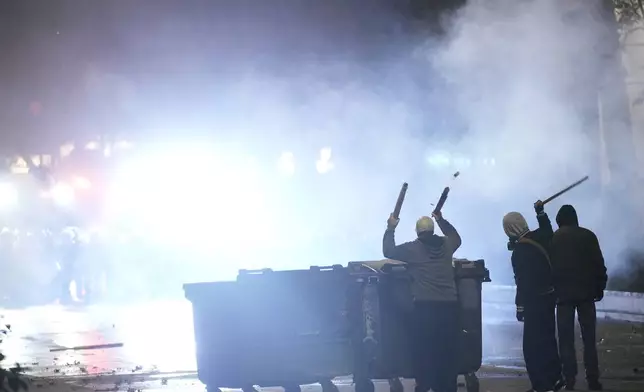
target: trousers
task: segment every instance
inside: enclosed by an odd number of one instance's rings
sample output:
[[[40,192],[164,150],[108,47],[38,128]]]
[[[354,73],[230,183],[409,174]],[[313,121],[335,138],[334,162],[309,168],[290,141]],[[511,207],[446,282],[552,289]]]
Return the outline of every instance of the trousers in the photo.
[[[583,354],[586,376],[587,380],[593,381],[597,381],[600,377],[596,341],[596,309],[594,301],[585,301],[576,303],[563,303],[557,305],[557,322],[559,341],[559,351],[563,367],[563,373],[566,379],[574,379],[577,375],[578,370],[575,346],[575,312],[577,312],[578,319],[581,331],[583,346]]]
[[[431,390],[435,392],[456,392],[458,387],[457,380],[458,375],[459,319],[459,307],[458,302],[423,301],[415,303],[413,316],[414,338],[414,370],[416,381],[416,391],[423,392]]]
[[[561,378],[562,374],[556,336],[556,328],[555,313],[556,299],[554,293],[533,298],[524,305],[523,351],[527,372],[532,385],[532,389],[538,392],[550,391]]]

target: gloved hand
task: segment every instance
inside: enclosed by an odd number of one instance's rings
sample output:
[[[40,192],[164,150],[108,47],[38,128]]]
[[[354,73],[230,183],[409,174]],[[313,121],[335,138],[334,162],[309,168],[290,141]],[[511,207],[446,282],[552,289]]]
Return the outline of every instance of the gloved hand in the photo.
[[[517,306],[516,311],[516,315],[517,321],[522,322],[524,321],[524,308],[519,306]]]
[[[432,217],[437,221],[438,221],[443,219],[442,212],[440,211],[435,211],[431,213]]]
[[[604,291],[602,290],[595,295],[594,301],[596,302],[600,302],[603,299],[604,295]]]
[[[390,216],[387,221],[387,228],[391,230],[394,230],[397,226],[399,222],[399,219],[394,217],[393,214],[390,214]]]
[[[544,205],[542,201],[540,200],[539,200],[534,203],[534,208],[537,215],[544,213]]]

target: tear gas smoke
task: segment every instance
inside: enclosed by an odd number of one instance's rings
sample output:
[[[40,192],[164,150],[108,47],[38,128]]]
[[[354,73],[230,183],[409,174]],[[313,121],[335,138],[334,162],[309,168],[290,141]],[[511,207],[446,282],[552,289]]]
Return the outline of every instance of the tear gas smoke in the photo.
[[[464,151],[484,151],[497,162],[493,175],[480,174],[469,177],[472,187],[479,194],[499,203],[507,211],[516,209],[532,216],[531,201],[546,197],[560,187],[589,172],[594,174],[596,186],[581,186],[547,207],[553,217],[560,204],[571,203],[577,205],[583,224],[599,233],[609,268],[615,272],[622,262],[618,251],[628,246],[627,240],[613,227],[606,231],[606,223],[619,221],[622,227],[637,228],[637,215],[620,209],[621,200],[600,188],[602,166],[609,163],[600,160],[603,145],[600,137],[611,140],[605,144],[630,146],[629,134],[621,134],[612,126],[602,136],[596,96],[601,85],[596,81],[608,79],[606,74],[620,72],[614,69],[606,69],[606,57],[620,56],[610,51],[615,45],[614,34],[606,34],[613,26],[606,17],[600,1],[563,3],[554,1],[483,1],[473,0],[448,22],[448,36],[431,55],[432,63],[449,82],[455,97],[457,109],[469,127],[466,135],[452,144],[453,148]],[[613,118],[611,125],[630,120]],[[616,179],[629,173],[611,173]],[[623,90],[623,86],[616,84],[609,89]],[[601,206],[613,205],[609,212]],[[610,160],[626,159],[610,156]],[[623,155],[629,156],[628,146]]]
[[[467,130],[461,138],[450,141],[450,148],[472,154],[483,151],[485,155],[495,157],[496,164],[493,171],[473,171],[465,169],[453,194],[480,200],[478,210],[470,209],[460,225],[466,227],[463,242],[468,251],[485,253],[493,278],[507,282],[511,271],[508,254],[493,251],[492,247],[499,249],[503,235],[498,228],[499,217],[505,212],[519,210],[527,217],[533,229],[536,225],[531,203],[538,199],[544,199],[585,174],[590,173],[596,184],[585,183],[546,206],[556,230],[554,216],[561,204],[572,204],[577,207],[582,225],[596,231],[602,244],[610,274],[618,268],[618,249],[627,245],[617,232],[604,229],[600,224],[607,222],[607,213],[618,214],[622,225],[633,227],[636,220],[620,213],[620,209],[604,210],[606,196],[599,184],[601,167],[606,162],[600,162],[600,128],[597,118],[597,80],[602,78],[602,51],[606,52],[606,29],[611,27],[598,17],[599,1],[584,2],[472,0],[447,22],[449,36],[437,46],[431,46],[422,51],[450,86],[458,113],[467,125]],[[508,342],[489,339],[490,335],[484,330],[485,354],[488,359],[493,358],[496,350],[507,348]],[[452,197],[447,207],[451,211],[464,212]],[[486,305],[485,316],[488,322],[495,317],[495,310]],[[610,133],[606,137],[620,137]]]
[[[154,115],[136,123],[143,128],[183,129],[203,133],[214,131],[223,138],[236,140],[268,168],[278,169],[280,157],[290,153],[288,166],[293,173],[290,183],[272,180],[272,187],[285,186],[294,197],[275,196],[273,225],[288,245],[260,249],[238,268],[264,267],[289,268],[382,258],[380,242],[386,219],[393,207],[400,182],[407,181],[410,185],[396,240],[413,239],[415,218],[427,214],[445,186],[453,188],[443,212],[462,234],[463,245],[456,256],[486,259],[496,283],[511,283],[511,269],[500,219],[507,210],[522,211],[534,227],[532,204],[588,173],[595,184],[584,184],[547,207],[552,217],[561,203],[578,206],[581,224],[598,231],[609,265],[616,266],[616,251],[625,244],[609,230],[598,230],[603,217],[600,199],[600,143],[595,82],[602,77],[604,63],[597,51],[606,46],[606,22],[597,16],[599,0],[564,3],[552,0],[474,0],[443,20],[444,34],[431,36],[384,2],[374,2],[371,7],[354,8],[347,2],[313,2],[284,9],[284,14],[259,5],[272,11],[254,24],[245,23],[251,16],[227,15],[217,28],[230,29],[212,56],[232,64],[218,76],[212,73],[192,74],[181,79],[164,76],[135,91],[128,87],[127,106],[135,106],[132,97],[151,102]],[[120,39],[141,48],[153,41],[176,42],[172,23],[160,30],[151,25],[144,35],[119,29]],[[332,148],[333,170],[323,175],[315,171],[320,148]],[[188,57],[189,46],[177,45],[184,63],[204,61],[204,55]],[[235,41],[238,49],[231,51],[227,36],[249,38]],[[262,236],[249,226],[248,238]],[[171,106],[162,91],[173,91]],[[201,257],[212,261],[213,254]]]

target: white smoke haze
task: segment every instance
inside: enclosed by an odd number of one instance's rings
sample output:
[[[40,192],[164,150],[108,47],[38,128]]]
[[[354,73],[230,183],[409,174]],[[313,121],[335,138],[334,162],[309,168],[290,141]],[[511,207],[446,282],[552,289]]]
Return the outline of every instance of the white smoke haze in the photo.
[[[590,140],[598,130],[583,129],[581,115],[575,111],[576,90],[574,84],[584,72],[590,72],[586,64],[594,59],[580,59],[575,53],[577,48],[592,40],[581,26],[572,26],[564,24],[560,5],[553,1],[514,2],[510,1],[472,1],[461,12],[451,30],[449,43],[434,59],[440,70],[458,92],[458,107],[461,115],[465,117],[469,127],[468,136],[461,142],[465,149],[486,149],[495,157],[499,166],[494,176],[486,177],[484,182],[476,181],[480,191],[493,198],[503,198],[512,194],[524,194],[531,199],[569,183],[586,173],[594,166],[591,161],[593,144]]]
[[[433,37],[424,44],[400,42],[400,50],[394,51],[376,68],[357,60],[317,61],[291,72],[280,81],[261,73],[247,82],[250,100],[257,91],[263,91],[252,125],[257,120],[291,138],[309,129],[300,143],[351,146],[349,151],[343,151],[347,164],[338,166],[335,175],[348,188],[334,205],[334,221],[348,232],[365,235],[372,240],[372,246],[359,252],[365,258],[378,257],[380,232],[387,213],[391,210],[398,186],[403,181],[410,181],[409,196],[404,208],[399,239],[413,238],[412,223],[417,216],[428,213],[444,186],[450,185],[453,191],[444,212],[465,236],[461,256],[486,258],[493,268],[493,275],[507,281],[510,269],[500,222],[505,211],[517,210],[531,218],[533,201],[546,197],[587,174],[598,180],[599,128],[589,120],[578,100],[590,91],[586,84],[593,80],[600,60],[593,56],[592,46],[601,40],[603,27],[593,15],[592,4],[575,3],[577,17],[570,18],[559,2],[551,1],[471,1],[446,23],[447,36],[440,39]],[[587,183],[547,206],[552,218],[561,204],[570,203],[578,205],[581,221],[589,226],[598,221],[596,203],[600,195]],[[452,158],[448,167],[432,168],[428,159],[437,152]],[[458,169],[463,175],[451,182],[451,174]],[[493,160],[495,166],[482,165],[482,160]]]
[[[315,250],[321,259],[343,262],[347,259],[380,258],[380,238],[387,214],[391,211],[400,184],[407,180],[411,186],[403,212],[399,240],[412,239],[414,219],[430,212],[444,185],[453,188],[444,212],[463,234],[464,244],[459,256],[487,259],[494,277],[509,283],[511,274],[500,218],[512,209],[524,213],[534,226],[532,203],[557,191],[585,175],[598,176],[598,127],[586,118],[578,101],[587,91],[586,83],[593,81],[599,61],[590,48],[601,39],[601,25],[592,15],[593,2],[575,3],[578,16],[570,18],[559,2],[548,0],[520,1],[472,1],[445,22],[446,36],[428,37],[424,43],[401,37],[398,46],[371,63],[356,55],[320,56],[312,55],[305,61],[268,68],[259,65],[238,75],[224,93],[232,104],[225,116],[248,136],[249,145],[261,140],[260,150],[273,151],[276,158],[284,150],[294,151],[297,170],[313,173],[316,152],[327,145],[333,148],[336,165],[330,185],[338,188],[323,201],[312,199],[309,208],[295,212],[303,219],[290,229],[297,233],[314,222],[321,235],[344,233],[351,240],[335,249]],[[583,208],[599,199],[596,189],[587,183],[547,206],[553,219],[559,204],[577,204],[582,223],[597,222],[597,209]],[[430,157],[445,153],[452,161],[444,167],[432,167]],[[453,181],[450,175],[458,170],[463,174]],[[299,243],[295,232],[290,240]],[[240,113],[250,113],[240,120]]]
[[[522,1],[494,0],[471,0],[448,24],[448,37],[439,50],[427,55],[456,92],[458,110],[468,125],[468,133],[452,147],[473,153],[482,149],[490,156],[494,156],[497,164],[492,172],[480,172],[472,178],[465,175],[458,186],[467,187],[469,195],[496,203],[497,209],[486,206],[483,200],[480,209],[493,208],[496,216],[478,222],[463,222],[482,226],[478,235],[469,236],[463,241],[490,242],[490,246],[503,247],[502,233],[495,237],[492,233],[500,230],[500,220],[503,213],[515,210],[522,212],[534,228],[536,224],[531,204],[537,199],[546,197],[587,174],[598,177],[599,131],[597,125],[585,118],[589,115],[578,102],[589,91],[588,84],[593,80],[600,59],[592,56],[591,46],[600,42],[600,26],[591,15],[593,4],[575,4],[582,17],[568,18],[561,2],[546,0]],[[547,210],[556,229],[554,218],[560,204],[572,204],[577,207],[581,223],[594,231],[600,228],[593,225],[601,221],[600,194],[596,193],[598,188],[586,183],[548,205]],[[509,254],[488,252],[499,259],[487,260],[493,276],[506,283],[511,273]],[[514,346],[509,339],[498,341],[484,331],[484,356],[493,361],[496,352],[506,352]],[[494,311],[487,308],[484,317],[493,319]],[[599,238],[604,244],[615,239]]]
[[[438,52],[430,55],[442,75],[447,78],[457,92],[458,109],[468,124],[468,133],[460,142],[460,148],[472,151],[484,149],[497,159],[497,167],[492,175],[478,176],[471,182],[478,194],[504,202],[506,212],[515,209],[532,216],[531,201],[545,197],[586,174],[598,185],[601,173],[599,127],[595,119],[597,108],[592,105],[605,60],[602,56],[612,44],[606,41],[606,30],[612,27],[599,17],[600,2],[561,2],[546,0],[524,1],[487,1],[471,0],[449,24],[449,37]],[[625,265],[620,253],[630,245],[616,227],[600,227],[607,217],[620,214],[622,230],[637,228],[639,224],[631,210],[625,215],[618,207],[604,213],[600,202],[602,195],[599,187],[586,183],[547,206],[554,225],[554,216],[560,204],[572,204],[577,207],[581,224],[597,232],[603,245],[609,269],[616,271]],[[620,138],[618,133],[610,134],[610,129],[605,137]]]
[[[211,62],[238,64],[222,73],[186,74],[180,78],[148,76],[150,88],[126,93],[157,103],[146,118],[136,123],[144,129],[187,130],[176,138],[212,132],[257,156],[265,173],[277,170],[279,155],[289,150],[295,157],[296,176],[291,182],[266,179],[267,187],[287,187],[297,198],[275,197],[268,207],[282,243],[250,252],[251,243],[230,269],[272,267],[277,269],[323,265],[381,258],[381,235],[403,181],[410,184],[396,240],[413,240],[415,219],[430,213],[444,186],[453,188],[443,212],[462,234],[464,244],[456,256],[485,259],[496,283],[512,283],[512,273],[501,221],[503,214],[513,210],[523,213],[534,228],[536,224],[532,204],[588,174],[591,180],[546,206],[553,220],[560,204],[576,205],[582,225],[598,231],[609,264],[618,265],[617,252],[624,245],[621,238],[605,236],[615,228],[598,229],[603,219],[599,180],[599,131],[592,106],[601,60],[595,49],[601,48],[607,26],[595,15],[598,0],[565,2],[550,0],[473,0],[444,20],[445,34],[428,36],[381,1],[370,8],[353,9],[348,3],[305,3],[252,11],[267,17],[254,25],[233,12],[221,21],[208,21],[227,33],[215,35],[222,54]],[[144,53],[149,42],[172,41],[181,32],[169,22],[160,31],[153,27],[129,36],[126,29],[118,30],[122,41],[135,43],[136,53]],[[335,168],[327,176],[315,173],[315,160],[323,147],[331,147]],[[227,260],[228,255],[206,253],[201,264],[217,269],[212,260]],[[216,278],[200,274],[200,280]],[[146,112],[141,103],[135,110]]]

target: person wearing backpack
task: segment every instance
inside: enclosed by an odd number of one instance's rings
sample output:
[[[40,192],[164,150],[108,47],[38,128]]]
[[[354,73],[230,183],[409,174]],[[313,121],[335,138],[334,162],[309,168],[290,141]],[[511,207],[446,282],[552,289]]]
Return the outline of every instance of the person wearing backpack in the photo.
[[[527,372],[534,392],[547,392],[560,390],[564,385],[556,337],[556,325],[555,316],[556,296],[549,254],[549,250],[553,234],[553,229],[549,218],[545,212],[543,202],[537,201],[534,206],[539,224],[539,229],[531,231],[524,217],[519,212],[510,212],[503,217],[503,228],[509,238],[508,249],[512,251],[511,259],[516,283],[516,316],[518,321],[523,323],[523,351]]]

